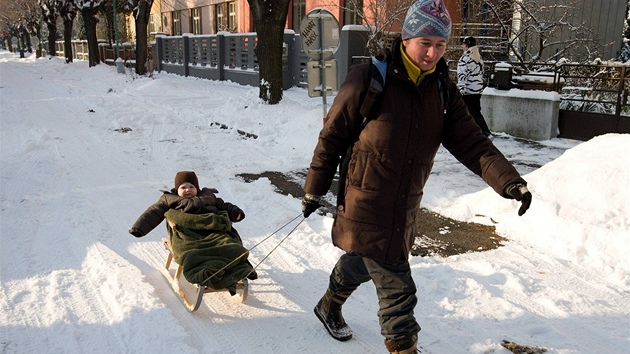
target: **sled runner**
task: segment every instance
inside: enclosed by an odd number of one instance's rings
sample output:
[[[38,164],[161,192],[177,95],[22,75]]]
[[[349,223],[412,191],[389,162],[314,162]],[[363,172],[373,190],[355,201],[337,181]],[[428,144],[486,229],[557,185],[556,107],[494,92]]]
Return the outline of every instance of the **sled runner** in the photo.
[[[230,290],[224,289],[217,290],[201,284],[192,284],[185,280],[182,283],[180,280],[183,273],[183,267],[175,262],[174,262],[174,256],[170,242],[167,238],[163,238],[163,242],[168,254],[165,266],[162,272],[175,292],[180,298],[182,302],[189,312],[194,312],[199,308],[202,302],[203,296],[206,293],[217,292],[226,292]],[[246,300],[248,293],[248,279],[244,278],[236,283],[236,292],[235,297],[238,302],[243,302]],[[194,296],[187,296],[184,288],[192,288],[196,288],[196,292]],[[176,264],[176,269],[174,273],[172,273],[170,268],[172,263]]]

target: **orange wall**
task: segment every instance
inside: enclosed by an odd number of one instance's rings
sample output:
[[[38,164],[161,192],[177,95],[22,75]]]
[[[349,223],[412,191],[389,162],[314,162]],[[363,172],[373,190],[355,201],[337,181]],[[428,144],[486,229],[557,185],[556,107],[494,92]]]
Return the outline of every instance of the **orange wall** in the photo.
[[[247,0],[237,0],[236,3],[238,15],[237,19],[239,32],[253,32],[254,28],[250,9],[249,4]]]
[[[322,8],[330,11],[341,24],[341,18],[342,10],[340,6],[334,5],[333,1],[325,0],[306,0],[306,8],[305,12],[307,13],[311,10],[315,8]],[[289,5],[287,20],[285,28],[289,29],[292,27],[293,19],[293,5],[292,1]],[[299,28],[294,28],[295,33],[299,32]],[[338,1],[343,1],[341,0],[335,0]],[[326,5],[322,5],[325,3]]]
[[[315,8],[323,8],[330,11],[337,19],[342,27],[346,24],[342,22],[343,17],[342,14],[343,10],[341,7],[345,0],[306,0],[306,13]],[[252,19],[249,4],[247,0],[237,0],[238,14],[238,27],[240,32],[250,32],[254,30],[253,20]],[[454,23],[459,23],[461,20],[461,12],[458,6],[458,0],[445,0],[445,3],[448,10]],[[287,21],[284,27],[288,29],[292,27],[293,19],[292,20],[293,4],[289,3]],[[400,31],[400,25],[399,24],[391,28],[392,31]],[[366,11],[366,16],[369,17],[369,5]],[[365,2],[370,1],[384,1],[382,0],[364,0]],[[299,28],[294,28],[295,32],[299,32]],[[405,18],[403,13],[401,21]]]
[[[333,1],[327,0],[306,0],[306,13],[308,13],[311,9],[319,7],[326,9],[333,13],[339,22],[340,26],[344,26],[342,13],[344,12],[341,6],[344,2],[344,0],[336,0],[336,5]],[[445,0],[445,3],[453,22],[457,23],[461,21],[461,12],[458,6],[458,0]],[[289,10],[289,15],[287,18],[287,23],[285,28],[291,28],[292,20],[292,13],[293,5],[290,3]],[[396,31],[401,31],[400,23],[397,23],[389,30]],[[370,11],[370,6],[366,6],[365,13],[366,17],[370,17],[373,16]],[[401,17],[401,23],[404,19],[404,13]],[[383,0],[371,0],[372,1],[376,1],[383,2]],[[398,2],[398,0],[392,0],[392,2]],[[366,4],[370,0],[365,0]],[[296,33],[300,28],[296,29]],[[386,5],[388,0],[385,0]]]

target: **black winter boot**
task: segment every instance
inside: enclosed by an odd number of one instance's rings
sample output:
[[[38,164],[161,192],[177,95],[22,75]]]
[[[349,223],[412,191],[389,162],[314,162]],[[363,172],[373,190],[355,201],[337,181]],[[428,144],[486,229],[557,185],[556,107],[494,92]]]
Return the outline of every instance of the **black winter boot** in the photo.
[[[327,330],[332,337],[340,341],[345,341],[351,339],[353,334],[351,328],[346,323],[342,315],[341,308],[343,304],[352,291],[340,292],[334,295],[330,289],[328,289],[323,297],[319,301],[314,310],[314,312],[319,319],[324,325]]]
[[[390,354],[413,354],[418,353],[417,346],[417,335],[416,334],[404,337],[394,340],[385,339],[385,345]]]

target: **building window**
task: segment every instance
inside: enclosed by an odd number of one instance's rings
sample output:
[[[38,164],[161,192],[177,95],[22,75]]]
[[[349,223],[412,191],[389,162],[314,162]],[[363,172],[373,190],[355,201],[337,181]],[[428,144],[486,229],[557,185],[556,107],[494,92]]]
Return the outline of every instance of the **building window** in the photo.
[[[225,4],[224,5],[223,3],[215,5],[216,22],[215,20],[216,26],[216,32],[222,31],[226,31],[226,25],[224,24],[225,20]]]
[[[182,34],[181,23],[181,15],[179,11],[173,11],[172,14],[173,35],[180,35]]]
[[[229,12],[228,15],[228,25],[230,32],[235,32],[237,31],[236,18],[236,6],[235,2],[229,2],[228,5]]]
[[[226,2],[215,5],[216,23],[217,29],[216,27],[217,32],[222,31],[236,32],[237,28],[237,23],[236,2]]]
[[[153,15],[150,15],[149,20],[149,33],[155,33],[155,27]]]
[[[293,3],[293,11],[292,15],[293,21],[293,27],[292,29],[297,32],[299,32],[302,19],[305,17],[306,13],[306,0],[294,0]]]
[[[163,17],[159,14],[151,14],[149,17],[149,33],[152,34],[160,33],[163,31],[162,27],[162,23],[161,18]],[[164,18],[166,19],[166,15]]]
[[[191,9],[191,20],[192,18],[191,25],[191,33],[196,34],[200,34],[202,33],[201,22],[201,12],[200,8],[195,8]]]
[[[462,22],[466,22],[468,21],[469,13],[469,7],[468,0],[462,0]]]
[[[344,11],[344,25],[359,24],[363,23],[362,19],[360,15],[360,11],[363,7],[363,0],[346,0],[345,3],[346,5]]]

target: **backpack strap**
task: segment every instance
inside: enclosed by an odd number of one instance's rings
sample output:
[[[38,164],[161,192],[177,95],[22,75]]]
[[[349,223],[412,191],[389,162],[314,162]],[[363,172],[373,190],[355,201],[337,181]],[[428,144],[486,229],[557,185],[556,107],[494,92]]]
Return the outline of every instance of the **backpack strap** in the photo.
[[[361,125],[361,130],[367,124],[370,119],[370,115],[375,104],[378,100],[380,94],[383,90],[386,80],[386,75],[388,64],[387,60],[380,60],[373,56],[371,57],[370,76],[370,84],[366,95],[360,108],[360,112],[364,119]]]
[[[386,75],[388,64],[387,60],[380,60],[372,55],[370,69],[370,83],[368,90],[360,108],[360,113],[364,118],[358,129],[353,135],[351,140],[344,154],[341,158],[339,168],[339,181],[337,197],[337,206],[345,206],[345,182],[354,144],[358,139],[360,134],[364,128],[372,118],[372,111],[382,92],[385,84]]]

